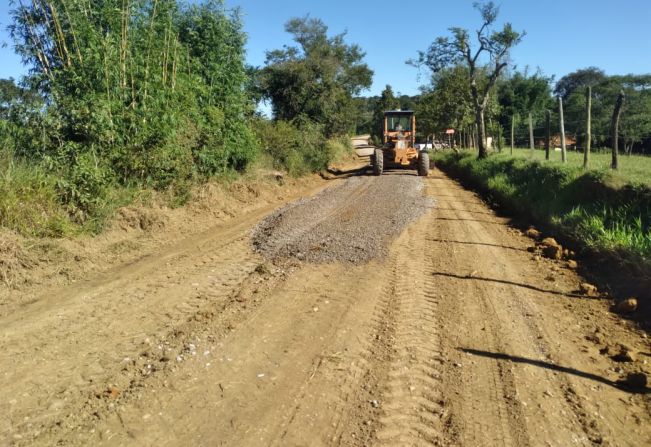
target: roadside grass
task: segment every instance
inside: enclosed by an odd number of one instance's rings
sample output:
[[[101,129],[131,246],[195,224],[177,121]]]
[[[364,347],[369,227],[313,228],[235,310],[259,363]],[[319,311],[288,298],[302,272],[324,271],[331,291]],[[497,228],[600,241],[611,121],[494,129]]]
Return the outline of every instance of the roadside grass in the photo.
[[[616,186],[626,183],[638,183],[651,186],[651,156],[635,155],[626,155],[620,154],[618,161],[619,168],[616,172],[610,169],[612,157],[609,150],[592,150],[590,157],[590,169],[603,172],[605,179]],[[561,155],[560,151],[550,151],[550,161],[545,160],[545,151],[540,149],[535,149],[532,156],[531,150],[527,148],[515,148],[513,156],[538,161],[545,164],[558,165],[562,166]],[[570,150],[567,151],[567,166],[579,167],[583,167],[583,153]],[[504,148],[501,155],[506,155],[510,154],[510,148]]]
[[[102,230],[117,208],[138,201],[142,202],[147,192],[141,188],[113,186],[106,188],[105,194],[97,200],[94,213],[81,219],[67,206],[62,202],[59,179],[37,164],[4,158],[0,160],[0,226],[14,231],[26,237],[64,237],[82,233],[98,234]]]
[[[59,201],[56,190],[56,179],[37,167],[18,162],[5,157],[0,160],[0,226],[10,229],[27,236],[42,237],[61,237],[73,231],[73,226],[66,211]]]
[[[132,204],[147,206],[153,199],[172,208],[183,206],[191,200],[195,187],[207,182],[228,184],[240,179],[258,176],[260,171],[279,170],[288,172],[292,177],[299,177],[326,167],[329,162],[341,162],[352,158],[353,151],[348,137],[325,139],[318,129],[298,129],[293,126],[285,126],[293,132],[288,135],[280,129],[267,125],[275,139],[271,139],[276,152],[282,151],[281,158],[272,150],[262,150],[245,171],[240,172],[230,169],[210,177],[197,177],[190,181],[178,181],[164,189],[155,189],[136,182],[125,185],[104,177],[93,183],[97,169],[93,162],[70,181],[70,173],[55,172],[43,164],[14,157],[10,150],[0,147],[0,228],[6,228],[28,238],[54,238],[75,236],[83,233],[98,234],[105,228],[118,208]],[[285,144],[288,137],[292,145]]]
[[[594,251],[616,254],[621,258],[648,269],[651,258],[651,190],[648,181],[643,182],[635,175],[623,172],[619,177],[613,178],[612,174],[604,169],[583,171],[575,153],[567,166],[555,161],[549,162],[529,158],[530,150],[517,150],[513,157],[507,154],[495,154],[483,160],[476,160],[476,153],[464,151],[460,154],[449,152],[435,154],[434,159],[441,168],[472,183],[487,192],[497,201],[514,212],[531,218],[539,224],[550,227],[561,234]],[[603,158],[593,157],[593,161],[596,165]]]

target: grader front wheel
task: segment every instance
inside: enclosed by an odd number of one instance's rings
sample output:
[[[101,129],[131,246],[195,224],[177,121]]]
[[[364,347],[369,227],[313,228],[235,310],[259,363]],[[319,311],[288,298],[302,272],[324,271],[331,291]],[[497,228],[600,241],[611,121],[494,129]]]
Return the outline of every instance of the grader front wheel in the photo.
[[[384,159],[384,155],[382,150],[380,149],[375,149],[374,155],[373,158],[373,173],[376,177],[381,175],[383,171]]]
[[[427,152],[420,152],[418,159],[418,163],[417,168],[419,177],[420,176],[427,176],[429,173],[429,167],[430,165],[429,160],[429,156]]]

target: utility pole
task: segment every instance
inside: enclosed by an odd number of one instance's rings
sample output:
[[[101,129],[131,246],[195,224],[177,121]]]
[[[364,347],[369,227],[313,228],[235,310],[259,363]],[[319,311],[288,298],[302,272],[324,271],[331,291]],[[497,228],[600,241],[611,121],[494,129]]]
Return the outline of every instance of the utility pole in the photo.
[[[535,156],[534,155],[534,150],[535,142],[534,144],[533,126],[532,115],[533,114],[529,113],[528,120],[529,132],[530,152],[531,157]]]
[[[615,108],[613,113],[611,130],[612,148],[612,159],[611,168],[617,171],[618,167],[618,133],[619,123],[621,111],[625,98],[623,90],[619,94],[617,100]]]
[[[562,97],[559,96],[558,100],[559,102],[559,118],[560,124],[559,122],[561,137],[561,151],[562,163],[567,163],[567,150],[566,145],[565,128],[564,124],[563,105]]]
[[[514,144],[515,124],[515,115],[516,114],[512,115],[511,124],[511,140],[510,155],[513,155],[514,151]]]
[[[584,152],[584,161],[583,168],[588,169],[589,167],[591,146],[591,102],[592,90],[590,85],[586,89],[586,140]]]
[[[550,110],[546,110],[546,127],[545,150],[545,159],[548,160],[550,159],[550,151],[551,129],[551,112]]]

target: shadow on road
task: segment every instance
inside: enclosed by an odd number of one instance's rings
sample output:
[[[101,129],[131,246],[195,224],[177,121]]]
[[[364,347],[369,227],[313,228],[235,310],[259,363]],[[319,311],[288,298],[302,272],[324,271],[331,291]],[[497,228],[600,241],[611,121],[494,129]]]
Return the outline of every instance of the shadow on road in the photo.
[[[367,164],[362,166],[358,166],[347,168],[328,167],[325,173],[322,174],[322,177],[327,180],[332,180],[336,179],[349,178],[349,177],[366,175],[370,172],[370,168]]]
[[[572,368],[566,367],[543,361],[505,354],[468,348],[456,348],[465,353],[489,358],[517,363],[529,364],[535,366],[547,369],[577,376],[605,384],[611,386],[620,390],[635,394],[651,394],[650,388],[634,389],[621,382],[613,381],[595,374],[582,371]]]
[[[507,224],[503,222],[492,221],[483,219],[478,219],[458,218],[437,217],[434,219],[438,220],[449,221],[465,221],[478,222],[492,224],[497,225],[506,226]]]
[[[480,214],[484,215],[495,216],[495,213],[492,212],[476,211],[464,209],[444,208],[437,207],[436,210],[439,211],[449,211],[462,212],[466,212],[472,214]]]
[[[328,167],[325,172],[321,173],[322,178],[327,180],[344,179],[356,176],[373,176],[371,165],[365,165],[361,166],[357,165],[353,167]],[[418,176],[417,172],[412,169],[388,168],[383,171],[382,176],[396,176],[394,175]]]
[[[487,282],[491,283],[495,283],[519,287],[539,292],[574,298],[594,300],[601,299],[607,299],[609,298],[590,297],[575,293],[566,293],[555,290],[545,289],[532,285],[514,282],[513,281],[469,275],[460,275],[452,273],[438,272],[433,272],[432,275],[466,280]]]
[[[459,244],[466,245],[473,245],[480,246],[493,247],[516,251],[526,252],[527,250],[516,247],[478,242],[464,241],[449,240],[445,239],[439,239],[431,238],[427,240],[432,242],[443,243]]]

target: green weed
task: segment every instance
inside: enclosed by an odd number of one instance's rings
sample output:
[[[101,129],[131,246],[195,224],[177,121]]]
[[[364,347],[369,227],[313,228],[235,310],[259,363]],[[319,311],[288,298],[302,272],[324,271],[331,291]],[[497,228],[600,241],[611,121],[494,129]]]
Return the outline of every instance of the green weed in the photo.
[[[651,259],[651,188],[644,183],[632,180],[634,176],[625,183],[620,176],[618,183],[613,181],[612,173],[602,170],[584,171],[577,162],[571,162],[566,165],[526,158],[521,150],[514,157],[500,153],[479,161],[474,153],[439,153],[435,155],[437,164],[471,181],[492,195],[501,203],[517,213],[529,216],[540,222],[554,226],[569,236],[595,250],[613,251],[630,257],[647,261]]]

